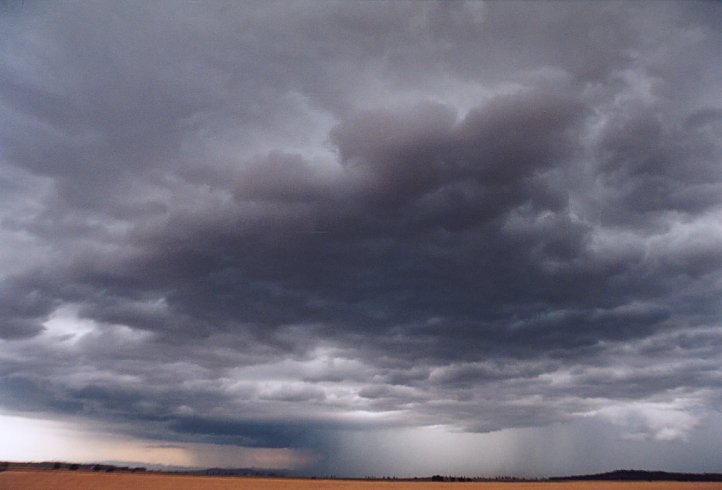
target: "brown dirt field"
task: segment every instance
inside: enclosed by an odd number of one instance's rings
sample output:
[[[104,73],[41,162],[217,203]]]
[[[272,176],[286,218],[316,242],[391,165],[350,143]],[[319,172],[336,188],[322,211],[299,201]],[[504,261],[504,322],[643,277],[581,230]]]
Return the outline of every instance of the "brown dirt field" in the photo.
[[[424,482],[393,482],[338,480],[317,480],[195,476],[155,474],[100,473],[69,471],[10,471],[0,472],[0,490],[232,490],[329,490],[333,489],[350,490],[485,490],[672,490],[722,490],[722,483],[634,482],[472,482],[458,483]]]

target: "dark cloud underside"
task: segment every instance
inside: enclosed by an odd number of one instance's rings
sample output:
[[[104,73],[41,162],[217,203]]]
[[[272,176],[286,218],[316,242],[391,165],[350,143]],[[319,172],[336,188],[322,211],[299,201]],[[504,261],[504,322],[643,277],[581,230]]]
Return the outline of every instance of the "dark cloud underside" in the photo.
[[[643,421],[628,430],[662,440],[681,438],[719,403],[720,286],[722,277],[722,167],[718,8],[714,3],[388,2],[264,2],[8,4],[1,20],[0,97],[3,124],[0,133],[0,407],[10,411],[82,416],[169,440],[191,440],[263,447],[324,447],[323,433],[356,428],[447,426],[466,432],[540,426],[588,415],[619,423],[629,411]]]

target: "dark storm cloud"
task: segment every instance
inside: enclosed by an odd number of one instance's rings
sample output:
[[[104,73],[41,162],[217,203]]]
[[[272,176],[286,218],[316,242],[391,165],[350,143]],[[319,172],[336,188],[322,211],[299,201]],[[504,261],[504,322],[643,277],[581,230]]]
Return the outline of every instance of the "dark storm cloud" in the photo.
[[[3,322],[2,332],[1,337],[7,339],[20,338],[37,335],[43,329],[42,322],[37,318],[43,316],[51,311],[52,302],[31,290],[30,291],[20,288],[13,290],[8,287],[8,291],[3,298],[2,312]]]
[[[328,448],[321,439],[342,428],[447,425],[471,432],[568,421],[585,414],[621,423],[628,412],[649,421],[633,430],[675,439],[695,425],[684,410],[708,410],[719,397],[719,302],[722,249],[719,70],[710,58],[721,39],[703,4],[473,3],[280,3],[28,4],[0,20],[4,49],[0,59],[1,148],[0,327],[3,353],[1,400],[3,409],[77,415],[110,423],[131,422],[124,430],[163,438],[259,446]],[[682,427],[666,433],[654,408]]]

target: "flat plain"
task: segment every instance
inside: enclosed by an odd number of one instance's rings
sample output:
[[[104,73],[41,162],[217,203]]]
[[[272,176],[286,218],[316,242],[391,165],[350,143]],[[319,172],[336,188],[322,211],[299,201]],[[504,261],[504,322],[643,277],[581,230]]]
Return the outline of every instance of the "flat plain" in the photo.
[[[427,490],[623,490],[722,490],[722,482],[574,482],[468,482],[458,483],[402,481],[325,480],[277,478],[217,477],[159,474],[102,473],[69,471],[10,471],[0,472],[0,490],[207,490],[330,490],[334,489],[349,490]]]

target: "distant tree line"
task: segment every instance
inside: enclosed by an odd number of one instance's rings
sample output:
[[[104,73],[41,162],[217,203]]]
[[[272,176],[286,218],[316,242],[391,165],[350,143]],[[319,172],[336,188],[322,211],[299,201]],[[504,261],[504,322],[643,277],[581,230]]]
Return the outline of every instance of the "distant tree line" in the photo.
[[[450,476],[434,475],[431,477],[431,481],[436,482],[471,482],[475,480],[467,477]]]
[[[120,472],[145,472],[147,468],[143,467],[119,466],[107,464],[84,464],[61,462],[40,462],[36,463],[30,462],[0,462],[0,471],[13,470],[65,470],[76,471],[80,470],[84,471],[109,472],[119,471]]]

